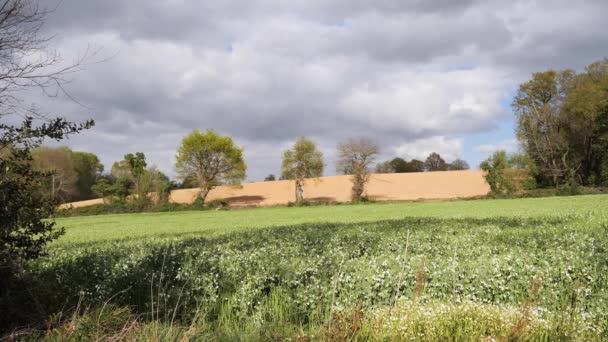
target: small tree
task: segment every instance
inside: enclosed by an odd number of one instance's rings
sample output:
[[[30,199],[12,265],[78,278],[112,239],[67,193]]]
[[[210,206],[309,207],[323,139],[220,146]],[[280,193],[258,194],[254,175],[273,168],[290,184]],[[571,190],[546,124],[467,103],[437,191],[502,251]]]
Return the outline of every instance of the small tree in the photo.
[[[282,164],[282,179],[290,179],[295,180],[295,189],[296,203],[302,203],[304,191],[304,179],[309,178],[320,177],[323,172],[323,155],[312,141],[304,137],[299,137],[292,149],[284,152]]]
[[[147,164],[145,156],[143,152],[138,152],[134,154],[130,153],[124,156],[124,160],[125,160],[131,175],[132,175],[138,200],[142,201],[147,199],[147,192],[142,187],[141,181],[142,177],[146,171]]]
[[[425,170],[430,172],[437,171],[445,171],[448,169],[448,165],[442,157],[438,154],[434,152],[429,155],[424,163],[424,166]]]
[[[246,177],[246,165],[243,158],[243,149],[236,146],[232,139],[227,136],[221,136],[212,130],[207,130],[205,134],[197,130],[191,133],[182,140],[182,143],[177,152],[175,168],[180,178],[184,180],[191,178],[195,178],[200,190],[200,198],[203,204],[211,188],[224,183],[237,184]]]
[[[168,202],[170,193],[170,190],[175,186],[171,182],[168,176],[161,172],[155,165],[144,170],[142,174],[140,179],[140,183],[141,191],[145,194],[152,193],[157,205]]]
[[[504,172],[509,166],[506,151],[502,150],[492,153],[494,154],[480,164],[480,168],[486,172],[485,178],[490,187],[492,195],[511,194],[514,189],[513,185],[507,179]]]
[[[356,202],[361,200],[363,193],[365,189],[365,185],[368,181],[370,176],[370,166],[379,152],[379,146],[367,138],[352,138],[339,144],[337,148],[338,159],[337,164],[337,172],[347,175],[352,175],[352,200]]]
[[[461,159],[455,159],[452,163],[448,164],[448,170],[453,171],[463,170],[467,170],[470,168],[468,164],[465,160]]]
[[[533,177],[534,169],[530,168],[533,162],[527,156],[519,154],[515,154],[509,157],[504,149],[496,152],[480,164],[480,168],[486,172],[485,178],[490,187],[492,196],[510,196],[522,191],[534,188],[536,184]]]
[[[274,174],[270,174],[263,180],[266,181],[275,181],[276,179],[276,178]]]

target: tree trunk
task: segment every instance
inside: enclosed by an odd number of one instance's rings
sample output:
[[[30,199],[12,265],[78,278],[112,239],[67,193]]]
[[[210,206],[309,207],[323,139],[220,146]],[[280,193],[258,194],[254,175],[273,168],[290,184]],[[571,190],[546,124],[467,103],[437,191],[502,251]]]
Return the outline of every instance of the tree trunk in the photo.
[[[206,188],[200,188],[199,198],[200,198],[202,204],[204,204],[207,196],[210,191],[210,189]]]
[[[304,189],[303,184],[303,180],[297,179],[295,183],[295,188],[296,202],[297,204],[301,204],[302,203],[304,198],[303,197]]]
[[[353,178],[353,183],[351,199],[354,202],[359,202],[361,199],[364,189],[364,182],[363,180],[360,176],[356,175]]]

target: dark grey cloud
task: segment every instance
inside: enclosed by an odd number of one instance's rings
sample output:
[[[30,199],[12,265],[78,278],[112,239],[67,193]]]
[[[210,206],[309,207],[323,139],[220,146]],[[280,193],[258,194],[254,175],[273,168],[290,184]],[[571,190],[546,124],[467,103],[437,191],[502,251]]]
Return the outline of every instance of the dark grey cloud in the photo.
[[[384,148],[384,156],[398,154],[413,156],[435,148],[451,156],[460,156],[467,135],[490,131],[511,115],[505,106],[515,87],[532,72],[548,68],[580,67],[608,55],[608,37],[603,30],[606,1],[504,1],[445,0],[435,1],[293,0],[218,1],[172,0],[62,0],[46,26],[47,32],[56,36],[55,43],[68,61],[90,46],[102,49],[94,59],[110,58],[104,62],[87,64],[68,87],[70,94],[87,107],[80,106],[67,99],[32,98],[52,112],[59,112],[78,120],[91,115],[99,123],[95,129],[70,140],[71,146],[99,153],[107,164],[127,152],[143,151],[166,172],[172,173],[173,155],[181,137],[191,130],[212,128],[232,136],[245,147],[250,179],[261,179],[269,172],[278,173],[281,153],[297,136],[307,135],[317,140],[330,159],[337,140],[360,134],[376,139]],[[50,8],[60,0],[49,0]]]

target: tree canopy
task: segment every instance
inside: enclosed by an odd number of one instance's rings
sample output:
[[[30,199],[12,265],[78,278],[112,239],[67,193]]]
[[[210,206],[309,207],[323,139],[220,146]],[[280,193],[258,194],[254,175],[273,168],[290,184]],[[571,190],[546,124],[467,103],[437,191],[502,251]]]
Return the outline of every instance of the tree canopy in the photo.
[[[180,178],[184,180],[190,178],[195,179],[200,190],[200,197],[203,202],[212,188],[221,184],[236,184],[246,178],[246,166],[243,156],[243,149],[237,146],[231,138],[227,136],[221,136],[212,130],[208,130],[204,133],[200,131],[195,130],[183,139],[181,144],[177,151],[175,168]]]
[[[559,185],[570,180],[591,185],[608,185],[608,58],[591,64],[581,74],[571,70],[556,71],[550,70],[533,74],[531,79],[520,86],[512,104],[517,120],[516,132],[523,149],[534,162],[539,172],[539,180],[545,184]]]
[[[304,137],[299,137],[293,148],[284,152],[282,163],[282,179],[291,179],[296,181],[296,202],[301,203],[303,199],[304,186],[303,182],[305,178],[314,178],[322,176],[324,165],[322,152],[318,150],[316,144],[310,140]]]
[[[446,162],[438,153],[432,152],[427,158],[424,163],[424,167],[425,171],[433,172],[434,171],[447,171],[448,169],[448,165]]]
[[[104,170],[104,166],[96,155],[92,153],[73,151],[73,158],[75,171],[78,175],[78,179],[77,183],[78,193],[75,200],[86,200],[95,197],[92,188],[97,182],[101,176]]]

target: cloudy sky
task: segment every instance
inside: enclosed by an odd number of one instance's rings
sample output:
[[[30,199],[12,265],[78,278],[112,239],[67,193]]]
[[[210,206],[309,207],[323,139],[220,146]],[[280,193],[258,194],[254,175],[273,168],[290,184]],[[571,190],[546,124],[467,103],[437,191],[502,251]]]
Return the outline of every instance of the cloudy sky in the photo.
[[[88,51],[97,51],[80,72],[73,75],[67,90],[78,103],[64,96],[49,99],[39,96],[33,100],[46,110],[76,120],[94,118],[97,127],[66,142],[74,149],[95,152],[108,167],[128,152],[144,151],[150,162],[172,176],[175,151],[182,137],[192,130],[210,128],[233,137],[245,150],[249,180],[260,180],[270,173],[279,174],[281,153],[301,134],[315,140],[326,155],[326,174],[335,174],[333,158],[337,142],[349,136],[366,136],[376,140],[382,147],[382,157],[423,158],[434,150],[449,160],[462,156],[473,166],[496,148],[516,149],[510,103],[518,84],[530,77],[532,72],[553,68],[582,68],[593,61],[608,56],[608,35],[605,30],[608,0],[582,1],[372,0],[250,0],[246,1],[162,0],[44,0],[51,6],[61,2],[49,19],[44,30],[55,37],[53,43],[68,63]]]

